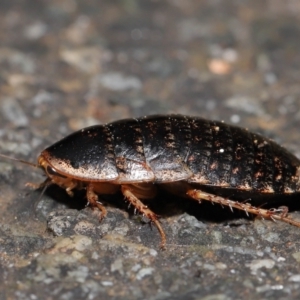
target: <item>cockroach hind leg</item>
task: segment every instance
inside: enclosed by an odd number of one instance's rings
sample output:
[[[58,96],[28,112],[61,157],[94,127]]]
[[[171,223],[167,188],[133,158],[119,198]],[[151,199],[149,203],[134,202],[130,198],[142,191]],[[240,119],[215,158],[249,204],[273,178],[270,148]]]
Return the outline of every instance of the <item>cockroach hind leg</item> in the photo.
[[[160,234],[161,238],[160,248],[165,251],[166,245],[166,236],[164,231],[159,221],[158,220],[158,216],[153,212],[136,197],[134,193],[134,187],[132,187],[128,185],[121,185],[121,190],[123,194],[129,202],[133,205],[135,209],[147,217],[157,228]]]
[[[107,214],[107,210],[106,209],[98,200],[98,195],[94,192],[92,184],[89,184],[86,189],[87,191],[86,195],[89,203],[92,208],[93,209],[98,208],[99,212],[100,210],[99,220],[100,222],[105,218]]]
[[[228,206],[232,208],[236,208],[236,209],[245,211],[248,215],[248,213],[252,214],[257,215],[264,219],[278,220],[295,226],[300,227],[300,222],[293,219],[288,216],[288,210],[280,208],[279,209],[264,209],[254,206],[250,204],[232,200],[219,196],[205,192],[196,189],[192,189],[187,191],[187,195],[193,199],[197,201],[200,199],[212,202],[213,203],[217,203],[224,206]]]
[[[281,206],[279,207],[278,208],[278,212],[280,212],[282,217],[287,217],[288,215],[289,210],[287,206]]]

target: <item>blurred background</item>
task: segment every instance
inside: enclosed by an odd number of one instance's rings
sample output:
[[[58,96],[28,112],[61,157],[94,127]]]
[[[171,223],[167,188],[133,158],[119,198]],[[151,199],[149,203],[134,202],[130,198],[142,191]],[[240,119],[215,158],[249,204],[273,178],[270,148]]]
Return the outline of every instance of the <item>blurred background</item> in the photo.
[[[155,114],[179,113],[220,120],[256,131],[274,139],[300,157],[299,129],[300,125],[300,19],[300,2],[296,0],[224,0],[151,0],[88,0],[41,1],[35,0],[1,0],[0,5],[0,152],[16,157],[34,161],[42,149],[71,132],[90,125],[104,123],[124,118]],[[42,294],[59,299],[95,299],[109,295],[116,299],[151,299],[176,299],[209,299],[236,299],[248,296],[299,299],[299,279],[295,264],[300,259],[296,247],[291,254],[286,246],[291,239],[288,234],[283,234],[285,241],[269,239],[269,246],[256,246],[266,238],[267,232],[247,245],[252,249],[233,269],[227,262],[236,263],[236,259],[216,252],[175,249],[174,266],[170,254],[135,254],[137,261],[129,257],[133,250],[129,245],[125,256],[129,262],[127,268],[119,255],[122,251],[114,244],[117,255],[104,261],[99,258],[93,261],[98,254],[98,248],[86,250],[85,264],[79,259],[67,267],[67,280],[62,279],[64,263],[60,262],[53,266],[46,265],[54,260],[47,251],[59,242],[45,231],[46,222],[36,220],[32,215],[31,202],[38,197],[38,193],[31,193],[23,186],[26,181],[41,181],[41,176],[31,169],[0,160],[0,202],[2,213],[0,236],[1,260],[0,270],[6,278],[0,285],[2,299],[41,299]],[[264,258],[263,270],[272,270],[258,276],[254,265],[251,275],[245,265],[254,260]],[[278,267],[279,271],[273,268],[279,256],[278,252],[289,262]],[[206,246],[220,242],[215,235],[205,229],[211,238]],[[91,275],[87,261],[99,264]],[[60,271],[58,277],[47,272],[50,267]],[[150,241],[154,232],[144,226]],[[192,298],[200,296],[217,295],[213,298]],[[226,240],[222,245],[230,246],[233,242]],[[147,245],[155,247],[159,238],[154,242]],[[229,274],[240,274],[232,280]],[[51,212],[52,208],[47,207],[44,214]],[[99,275],[105,269],[105,279]],[[201,280],[206,283],[206,290],[201,285]],[[58,256],[66,252],[56,250]],[[194,245],[191,238],[187,244]],[[180,271],[175,267],[182,264]],[[172,219],[168,224],[173,227]],[[48,256],[41,256],[46,251]],[[140,224],[129,224],[134,227]]]

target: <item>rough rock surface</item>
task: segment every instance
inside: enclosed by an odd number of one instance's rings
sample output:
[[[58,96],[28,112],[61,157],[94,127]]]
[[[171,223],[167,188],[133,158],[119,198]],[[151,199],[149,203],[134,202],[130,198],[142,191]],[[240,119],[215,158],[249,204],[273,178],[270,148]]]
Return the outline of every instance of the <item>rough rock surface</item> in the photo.
[[[276,1],[247,0],[243,1],[180,0],[154,1],[121,0],[61,1],[3,0],[0,5],[0,152],[33,162],[42,149],[69,133],[85,126],[124,118],[156,113],[177,113],[195,115],[219,120],[245,127],[274,139],[300,157],[299,129],[300,125],[300,38],[300,4],[298,0]],[[104,198],[108,208],[108,217],[100,224],[96,214],[86,206],[84,195],[80,192],[71,198],[58,188],[49,188],[38,202],[40,193],[24,186],[26,182],[41,182],[44,178],[40,170],[6,160],[0,158],[0,275],[0,299],[153,299],[194,299],[217,300],[240,299],[300,299],[300,229],[278,222],[245,219],[244,213],[232,214],[228,209],[204,203],[200,205],[162,193],[149,204],[161,217],[161,221],[167,234],[167,250],[159,251],[159,232],[127,207],[120,195]],[[300,220],[298,196],[290,202],[296,210],[291,215]]]

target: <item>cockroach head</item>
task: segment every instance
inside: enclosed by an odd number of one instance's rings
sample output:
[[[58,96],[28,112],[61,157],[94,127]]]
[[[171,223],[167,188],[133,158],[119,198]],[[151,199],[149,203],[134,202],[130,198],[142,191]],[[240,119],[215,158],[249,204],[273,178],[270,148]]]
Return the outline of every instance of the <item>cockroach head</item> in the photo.
[[[46,174],[49,178],[53,180],[53,179],[57,177],[61,178],[63,179],[68,177],[62,174],[50,165],[49,161],[48,161],[42,153],[38,158],[38,166],[43,169]]]
[[[68,175],[69,174],[64,174],[58,169],[52,166],[48,159],[47,160],[47,155],[45,155],[46,151],[45,152],[44,150],[38,158],[38,165],[43,169],[46,174],[48,178],[46,181],[48,186],[50,184],[55,184],[67,190],[68,194],[70,195],[74,194],[70,191],[79,185],[79,181],[73,177]]]

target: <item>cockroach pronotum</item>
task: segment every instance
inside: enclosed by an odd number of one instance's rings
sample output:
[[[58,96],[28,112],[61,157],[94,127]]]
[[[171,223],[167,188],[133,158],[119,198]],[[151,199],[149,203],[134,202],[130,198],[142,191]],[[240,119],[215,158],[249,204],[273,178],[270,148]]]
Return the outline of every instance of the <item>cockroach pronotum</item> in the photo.
[[[165,248],[166,236],[156,214],[143,203],[141,199],[152,199],[156,194],[157,184],[178,196],[186,196],[199,202],[205,200],[240,210],[269,219],[280,220],[300,227],[300,223],[288,216],[287,208],[265,209],[258,206],[263,203],[273,204],[278,197],[300,193],[300,160],[278,144],[258,134],[252,133],[245,129],[225,124],[221,122],[180,115],[157,115],[117,121],[104,125],[97,125],[82,129],[64,138],[44,150],[38,158],[38,165],[47,174],[47,179],[37,187],[46,187],[53,183],[65,189],[70,196],[74,189],[85,189],[89,206],[100,209],[100,220],[106,216],[106,210],[99,200],[98,195],[115,193],[120,190],[128,202],[138,211],[156,225],[161,237],[161,248]]]

